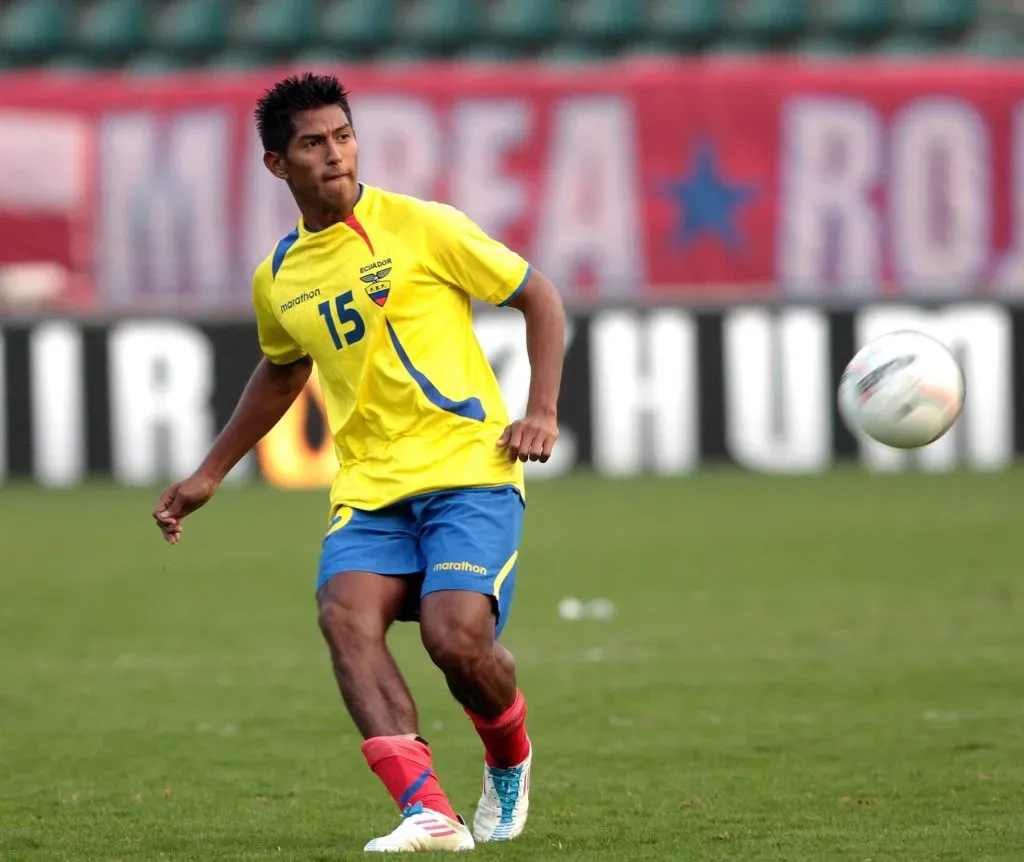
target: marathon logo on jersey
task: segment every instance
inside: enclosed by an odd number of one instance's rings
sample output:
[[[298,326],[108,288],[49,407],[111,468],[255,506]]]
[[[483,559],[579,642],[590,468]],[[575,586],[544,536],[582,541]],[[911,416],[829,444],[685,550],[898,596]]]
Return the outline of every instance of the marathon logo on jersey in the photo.
[[[433,566],[433,571],[438,572],[450,571],[463,572],[470,572],[474,574],[487,575],[488,571],[485,567],[474,565],[464,560],[459,562],[446,562],[438,563]]]
[[[280,307],[281,314],[300,304],[320,296],[320,289],[316,289],[310,292],[304,292],[290,300],[284,303]]]
[[[390,282],[386,280],[392,269],[392,259],[389,257],[360,268],[360,280],[367,284],[366,290],[367,294],[378,306],[383,307],[387,300],[391,287]]]

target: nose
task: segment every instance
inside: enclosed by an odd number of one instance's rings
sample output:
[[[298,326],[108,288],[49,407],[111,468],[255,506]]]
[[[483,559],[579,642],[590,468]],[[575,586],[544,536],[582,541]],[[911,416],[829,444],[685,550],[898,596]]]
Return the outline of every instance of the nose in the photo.
[[[330,164],[339,164],[342,160],[342,150],[340,144],[336,141],[328,137],[327,151],[326,149],[327,163]]]

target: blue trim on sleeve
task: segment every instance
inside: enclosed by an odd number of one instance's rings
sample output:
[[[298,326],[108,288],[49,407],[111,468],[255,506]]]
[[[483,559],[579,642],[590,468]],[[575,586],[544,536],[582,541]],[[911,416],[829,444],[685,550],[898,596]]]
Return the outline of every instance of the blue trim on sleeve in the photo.
[[[504,307],[514,300],[521,292],[525,287],[533,271],[533,267],[532,264],[528,264],[527,270],[518,286],[512,294],[499,304],[499,307]]]
[[[282,264],[287,253],[299,238],[299,232],[297,227],[290,233],[280,240],[275,249],[272,261],[272,277],[275,278]]]
[[[485,421],[486,415],[481,401],[475,397],[456,402],[443,395],[425,375],[413,366],[409,357],[404,348],[399,341],[390,321],[385,321],[390,338],[403,365],[409,374],[414,379],[428,399],[434,406],[458,416],[480,422]]]

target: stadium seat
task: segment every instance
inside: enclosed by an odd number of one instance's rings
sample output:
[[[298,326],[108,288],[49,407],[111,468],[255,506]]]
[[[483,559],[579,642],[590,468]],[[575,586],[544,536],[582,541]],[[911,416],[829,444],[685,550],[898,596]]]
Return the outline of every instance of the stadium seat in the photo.
[[[882,35],[890,28],[892,21],[892,0],[827,0],[820,7],[819,20],[825,33],[843,38],[858,39],[874,38]]]
[[[227,43],[229,22],[231,11],[231,0],[176,0],[163,9],[162,13],[155,17],[151,42],[154,46],[165,51],[179,51],[187,53],[204,53],[222,49]]]
[[[511,43],[527,45],[538,45],[550,42],[558,37],[560,30],[560,12],[558,4],[545,0],[496,0],[492,7],[490,28],[495,38]]]
[[[458,61],[473,63],[496,63],[516,61],[522,59],[523,53],[514,46],[507,44],[481,44],[463,48],[456,53],[455,57]]]
[[[123,69],[126,73],[137,75],[160,74],[179,70],[188,66],[188,59],[185,55],[175,52],[153,51],[145,51],[133,55],[125,62]]]
[[[315,46],[299,52],[287,60],[287,65],[292,66],[301,71],[329,68],[339,64],[348,63],[361,59],[360,57],[338,46],[333,47]]]
[[[904,25],[909,31],[934,35],[952,35],[968,30],[975,21],[977,9],[975,0],[906,0],[901,18]]]
[[[664,39],[669,42],[702,43],[717,37],[722,31],[724,20],[722,5],[722,0],[663,0],[651,7],[650,24],[650,31],[655,38]]]
[[[584,41],[606,44],[627,42],[641,35],[645,25],[642,5],[634,0],[578,0],[569,10],[567,28],[573,38]]]
[[[537,56],[537,60],[546,63],[561,65],[583,64],[605,60],[609,57],[609,51],[593,43],[580,43],[569,41],[560,41],[541,51]]]
[[[748,39],[734,37],[730,37],[711,43],[707,49],[707,54],[726,57],[731,56],[739,56],[763,53],[764,47]]]
[[[894,58],[904,57],[911,58],[925,57],[936,53],[936,46],[933,41],[918,33],[897,33],[882,40],[873,47],[873,53],[884,56]]]
[[[339,45],[359,54],[373,54],[393,39],[396,32],[397,0],[335,0],[325,8],[317,28],[317,39],[326,46]]]
[[[762,43],[786,43],[800,36],[808,28],[807,0],[745,0],[744,4],[735,10],[733,31],[737,35],[757,40]]]
[[[435,51],[465,47],[473,42],[484,29],[483,6],[475,0],[421,0],[402,17],[400,29],[403,41],[409,44]]]
[[[630,43],[623,48],[620,55],[624,59],[671,59],[683,56],[687,53],[685,47],[678,45],[671,45],[659,40],[639,40]]]
[[[40,57],[60,51],[66,45],[68,32],[67,23],[73,11],[61,0],[17,0],[0,19],[0,56],[15,62],[28,57]]]
[[[1021,45],[1017,36],[1008,28],[993,28],[976,29],[965,42],[963,47],[966,53],[974,56],[1011,59],[1018,58],[1021,52]]]
[[[83,54],[79,52],[66,52],[53,55],[45,66],[47,71],[59,74],[72,74],[95,71],[105,68],[103,59],[90,55]]]
[[[266,57],[260,53],[246,50],[228,50],[212,56],[203,67],[213,71],[226,72],[240,72],[259,68],[266,65]]]
[[[437,59],[438,55],[429,49],[420,46],[399,44],[387,47],[376,53],[373,58],[374,62],[379,62],[395,64],[423,62]]]
[[[146,0],[95,0],[83,13],[78,32],[75,37],[76,47],[86,53],[105,58],[123,57],[142,47],[144,43],[149,8]]]
[[[286,52],[300,49],[309,45],[315,36],[317,28],[317,0],[256,0],[252,7],[241,14],[232,34],[232,43],[234,47],[267,52],[276,57]]]
[[[813,59],[822,59],[847,57],[855,52],[855,45],[849,41],[845,40],[823,37],[821,38],[813,38],[800,40],[794,47],[794,53],[802,57]]]

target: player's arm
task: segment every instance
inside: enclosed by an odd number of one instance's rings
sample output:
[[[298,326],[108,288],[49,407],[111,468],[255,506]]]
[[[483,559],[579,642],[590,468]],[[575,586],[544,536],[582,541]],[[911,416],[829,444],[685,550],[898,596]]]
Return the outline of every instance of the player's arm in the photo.
[[[282,366],[263,357],[254,370],[230,419],[215,441],[209,453],[195,473],[218,485],[230,471],[281,419],[304,388],[312,370],[312,360],[307,356]]]
[[[558,436],[557,411],[564,347],[564,310],[560,295],[551,282],[505,245],[490,237],[464,214],[449,206],[435,205],[428,222],[429,240],[438,274],[445,280],[479,299],[498,306],[510,305],[520,310],[526,318],[527,346],[531,367],[530,395],[526,415],[507,427],[498,442],[498,446],[507,446],[510,460],[547,461]]]
[[[210,500],[227,474],[279,421],[302,391],[311,372],[312,362],[308,356],[284,365],[275,364],[264,356],[256,367],[230,419],[216,439],[207,456],[192,476],[167,488],[161,496],[154,513],[154,517],[166,540],[173,544],[178,542],[182,528],[182,520]]]
[[[499,441],[499,445],[507,446],[510,459],[548,461],[558,436],[557,409],[563,363],[565,322],[564,309],[560,294],[551,282],[536,270],[531,268],[524,285],[505,303],[523,312],[526,325],[526,338],[531,374],[528,403],[524,418],[514,422],[507,428]]]
[[[182,529],[182,520],[210,500],[227,474],[281,419],[306,385],[312,369],[312,359],[295,343],[273,315],[267,296],[272,277],[267,265],[262,265],[254,275],[253,296],[259,342],[264,355],[253,372],[228,422],[216,439],[207,456],[192,476],[167,488],[160,497],[153,515],[166,540],[174,545],[178,542]]]

